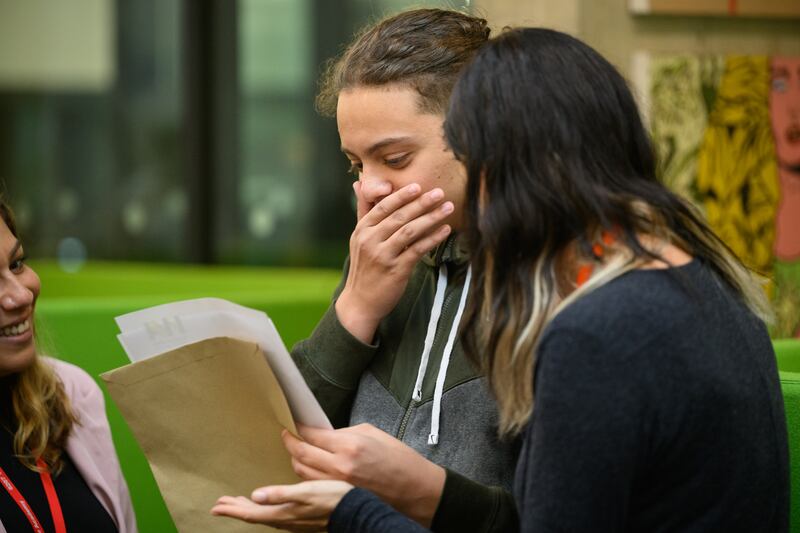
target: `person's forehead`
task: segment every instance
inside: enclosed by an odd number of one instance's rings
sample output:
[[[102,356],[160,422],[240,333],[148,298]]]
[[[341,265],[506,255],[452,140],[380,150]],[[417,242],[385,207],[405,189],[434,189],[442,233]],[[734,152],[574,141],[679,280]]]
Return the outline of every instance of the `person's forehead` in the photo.
[[[417,95],[413,89],[396,87],[358,87],[341,92],[337,110],[337,121],[341,142],[343,149],[352,152],[365,150],[377,143],[394,139],[400,142],[425,142],[428,137],[439,132],[444,118],[438,115],[422,112],[418,106]]]
[[[418,103],[418,95],[413,89],[395,86],[379,87],[358,87],[342,91],[339,96],[337,108],[337,120],[340,127],[355,124],[378,124],[390,122],[399,125],[413,125],[426,115],[420,111]]]
[[[406,84],[390,83],[381,85],[358,85],[342,89],[339,95],[337,104],[340,108],[343,104],[355,103],[359,104],[366,103],[371,103],[403,105],[407,105],[410,107],[418,107],[419,99],[419,93],[411,86]]]

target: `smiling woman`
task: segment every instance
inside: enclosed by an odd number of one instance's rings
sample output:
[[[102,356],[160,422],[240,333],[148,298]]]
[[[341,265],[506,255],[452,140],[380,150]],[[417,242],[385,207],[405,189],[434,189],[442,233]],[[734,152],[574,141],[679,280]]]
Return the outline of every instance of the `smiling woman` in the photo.
[[[106,420],[101,392],[89,375],[70,364],[38,356],[33,326],[35,304],[40,291],[40,282],[36,273],[27,265],[10,208],[0,198],[0,481],[4,490],[0,490],[0,531],[64,531],[130,532],[136,530],[130,499],[119,467]]]
[[[18,372],[32,364],[35,354],[31,322],[35,302],[40,290],[39,277],[30,269],[25,267],[24,254],[20,241],[15,237],[15,231],[10,228],[14,225],[7,222],[0,226],[0,253],[6,266],[0,276],[3,285],[0,306],[2,310],[2,320],[0,324],[0,349],[2,353],[0,360],[0,376]],[[4,204],[0,209],[3,220],[12,220],[8,209]]]

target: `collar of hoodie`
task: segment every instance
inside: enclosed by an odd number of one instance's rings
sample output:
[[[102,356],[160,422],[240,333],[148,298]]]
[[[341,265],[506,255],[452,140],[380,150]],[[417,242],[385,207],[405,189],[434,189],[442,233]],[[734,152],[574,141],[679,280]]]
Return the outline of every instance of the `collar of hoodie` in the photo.
[[[447,239],[431,252],[422,257],[422,262],[431,267],[438,267],[445,263],[451,263],[457,265],[461,265],[466,264],[469,260],[469,255],[466,248],[465,239],[462,235],[456,234],[452,234]]]

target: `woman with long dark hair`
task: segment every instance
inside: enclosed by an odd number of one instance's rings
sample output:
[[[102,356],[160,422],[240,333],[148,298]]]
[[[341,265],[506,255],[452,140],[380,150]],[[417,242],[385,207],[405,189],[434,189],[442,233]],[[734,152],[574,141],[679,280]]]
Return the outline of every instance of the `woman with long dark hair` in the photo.
[[[789,492],[787,436],[776,362],[765,325],[770,310],[761,286],[691,207],[656,180],[652,150],[632,96],[620,74],[594,50],[568,35],[546,29],[521,29],[505,33],[484,46],[455,87],[445,125],[448,142],[468,171],[467,225],[474,276],[464,333],[467,350],[486,372],[498,404],[501,433],[524,437],[515,479],[515,499],[522,531],[718,531],[787,532]],[[250,518],[277,513],[285,502],[301,502],[317,511],[337,504],[328,526],[330,531],[411,531],[421,529],[362,489],[349,490],[341,501],[333,495],[350,487],[320,483],[257,490],[260,506],[249,506]],[[452,528],[469,532],[469,523],[460,523]],[[439,507],[459,504],[442,500]]]

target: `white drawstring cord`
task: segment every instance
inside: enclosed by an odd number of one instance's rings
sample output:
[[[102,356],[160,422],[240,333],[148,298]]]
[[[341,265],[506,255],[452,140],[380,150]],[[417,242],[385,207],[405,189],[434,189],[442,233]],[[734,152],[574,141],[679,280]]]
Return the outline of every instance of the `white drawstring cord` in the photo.
[[[431,430],[428,440],[428,445],[437,445],[439,438],[439,431],[441,408],[444,384],[451,354],[456,338],[468,295],[471,278],[471,265],[467,271],[465,281],[460,299],[459,304],[447,342],[444,349],[437,378],[433,400]]]
[[[425,375],[434,338],[439,319],[441,314],[447,282],[447,269],[444,263],[440,267],[436,290],[432,309],[425,340],[417,378],[412,395],[413,400],[419,402],[421,398],[422,383]]]

